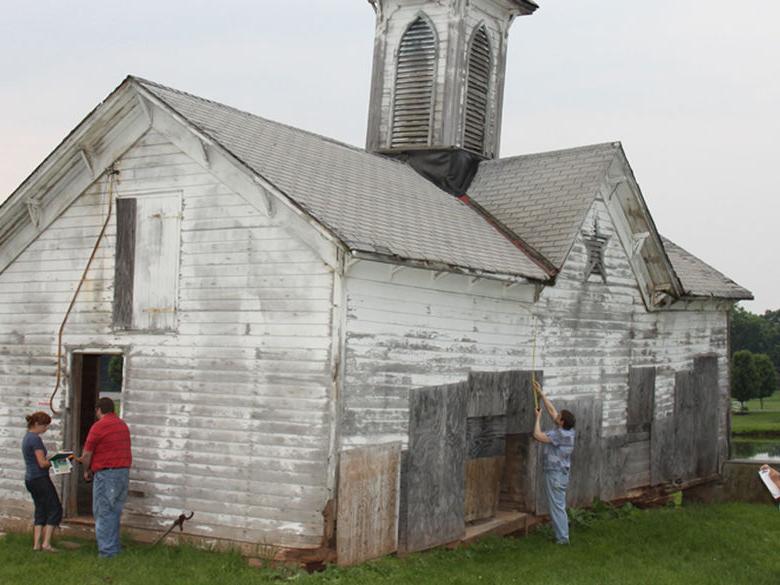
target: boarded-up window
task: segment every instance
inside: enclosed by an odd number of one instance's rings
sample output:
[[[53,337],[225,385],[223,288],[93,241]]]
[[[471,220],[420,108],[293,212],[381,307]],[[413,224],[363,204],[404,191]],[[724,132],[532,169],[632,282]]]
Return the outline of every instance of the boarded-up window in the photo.
[[[180,240],[181,198],[179,194],[157,194],[153,195],[119,199],[117,206],[117,233],[114,304],[114,326],[119,329],[166,331],[174,330],[176,325],[176,314]]]
[[[652,367],[632,367],[629,371],[629,380],[627,410],[627,431],[630,434],[650,432],[654,413],[654,404],[656,369]]]
[[[402,37],[398,53],[394,97],[391,146],[396,149],[411,146],[424,146],[429,144],[433,111],[433,93],[436,63],[436,36],[430,24],[420,16],[410,26]]]
[[[491,60],[492,62],[490,43],[485,27],[481,26],[474,34],[468,51],[468,66],[464,136],[464,145],[466,149],[481,155],[484,154],[488,111],[488,103],[490,84]]]

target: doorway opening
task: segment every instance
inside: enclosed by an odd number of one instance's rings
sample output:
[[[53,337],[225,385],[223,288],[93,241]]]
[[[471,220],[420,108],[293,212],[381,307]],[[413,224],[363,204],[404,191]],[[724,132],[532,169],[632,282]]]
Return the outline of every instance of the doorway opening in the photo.
[[[108,397],[114,401],[116,413],[120,414],[122,395],[124,360],[122,353],[105,353],[80,352],[72,354],[71,380],[71,396],[69,414],[68,448],[81,455],[90,427],[95,423],[95,406],[99,398]],[[83,477],[83,469],[76,467],[69,478],[66,502],[66,513],[69,518],[91,519],[92,515],[92,484],[85,481]]]

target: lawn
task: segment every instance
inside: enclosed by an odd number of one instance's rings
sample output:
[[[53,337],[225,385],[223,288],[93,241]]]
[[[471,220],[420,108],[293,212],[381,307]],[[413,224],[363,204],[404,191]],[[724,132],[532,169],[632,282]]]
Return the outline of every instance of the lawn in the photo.
[[[46,579],[64,585],[152,585],[160,582],[169,585],[249,585],[293,581],[306,585],[326,584],[359,585],[417,583],[432,584],[509,584],[536,585],[564,583],[568,585],[690,585],[725,584],[776,585],[780,580],[780,556],[777,552],[780,529],[780,512],[770,505],[732,504],[670,508],[643,511],[627,508],[617,512],[577,513],[579,523],[572,528],[572,546],[566,547],[550,543],[548,530],[543,529],[525,539],[489,539],[470,547],[452,551],[440,550],[399,559],[392,557],[351,569],[330,568],[323,573],[307,575],[296,570],[251,569],[238,555],[201,552],[190,548],[156,548],[132,544],[120,558],[104,562],[95,558],[94,543],[85,543],[80,550],[51,555],[29,551],[30,536],[9,535],[0,541],[0,584],[23,585]]]
[[[764,399],[764,409],[762,410],[759,400],[753,400],[746,402],[747,413],[745,414],[735,412],[732,417],[732,433],[735,435],[780,435],[780,392],[776,392],[770,398]]]

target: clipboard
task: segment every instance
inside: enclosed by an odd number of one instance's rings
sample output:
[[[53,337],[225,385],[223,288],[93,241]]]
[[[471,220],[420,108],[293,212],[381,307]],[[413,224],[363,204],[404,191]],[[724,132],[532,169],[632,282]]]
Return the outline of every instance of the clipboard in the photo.
[[[57,475],[69,474],[73,469],[72,461],[73,451],[60,451],[50,457],[49,460],[51,464],[51,468],[54,474]]]
[[[780,486],[778,486],[770,476],[770,472],[769,469],[762,469],[758,472],[761,479],[762,480],[774,499],[776,500],[780,499]]]

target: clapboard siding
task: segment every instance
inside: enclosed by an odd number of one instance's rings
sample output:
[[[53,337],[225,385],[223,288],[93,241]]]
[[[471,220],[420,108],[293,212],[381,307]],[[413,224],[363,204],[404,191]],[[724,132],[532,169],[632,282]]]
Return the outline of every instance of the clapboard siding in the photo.
[[[531,331],[529,311],[522,306],[531,302],[532,287],[506,287],[503,283],[487,281],[473,283],[470,279],[452,274],[434,280],[430,271],[405,269],[390,277],[388,266],[371,263],[359,263],[351,269],[346,280],[347,308],[346,343],[342,422],[342,444],[356,445],[391,440],[407,441],[409,389],[416,387],[442,385],[465,380],[471,370],[529,369],[531,362]]]
[[[298,547],[319,547],[323,532],[322,511],[329,497],[328,458],[330,435],[332,273],[314,252],[291,234],[281,220],[270,218],[226,187],[159,134],[151,131],[119,161],[119,195],[131,196],[148,192],[182,192],[181,241],[177,322],[174,332],[152,335],[135,332],[115,334],[112,330],[115,224],[112,220],[66,328],[65,343],[70,347],[126,347],[126,376],[122,408],[133,435],[134,454],[127,522],[145,526],[163,525],[185,509],[197,512],[187,529],[198,535]],[[23,433],[24,415],[46,400],[54,384],[57,330],[107,210],[102,184],[86,192],[0,276],[0,500],[26,500],[18,443]],[[58,421],[45,439],[52,448],[61,440]],[[64,406],[62,391],[57,402]]]
[[[603,399],[604,436],[625,433],[628,366],[657,366],[656,391],[656,416],[667,415],[673,403],[674,372],[692,368],[694,356],[709,353],[718,353],[721,378],[721,396],[727,395],[726,377],[728,372],[726,352],[727,313],[713,303],[703,309],[648,312],[645,308],[625,253],[620,244],[605,206],[598,200],[582,227],[589,233],[597,216],[600,231],[610,237],[605,256],[607,285],[595,276],[584,283],[587,253],[581,236],[577,239],[555,286],[546,288],[541,297],[538,309],[544,332],[542,358],[546,386],[554,395],[569,396],[584,394]]]
[[[553,399],[570,400],[587,397],[602,401],[602,437],[626,434],[629,367],[656,366],[655,417],[665,416],[673,406],[674,375],[678,371],[691,369],[696,355],[716,354],[719,358],[721,413],[721,453],[724,457],[727,396],[727,309],[712,302],[686,310],[646,311],[634,274],[603,203],[597,201],[582,226],[589,234],[597,217],[600,232],[610,237],[605,253],[606,284],[596,275],[584,282],[588,255],[580,233],[554,286],[545,288],[535,304],[522,286],[508,288],[503,285],[449,274],[438,281],[424,271],[404,269],[392,276],[387,266],[358,262],[347,275],[346,355],[342,412],[342,445],[354,445],[393,440],[407,441],[409,389],[463,381],[470,370],[531,369],[534,329],[529,307],[536,318],[536,368],[544,371],[545,388]],[[628,480],[632,485],[649,481],[649,468],[632,460]],[[648,460],[647,445],[630,450],[636,459]]]

